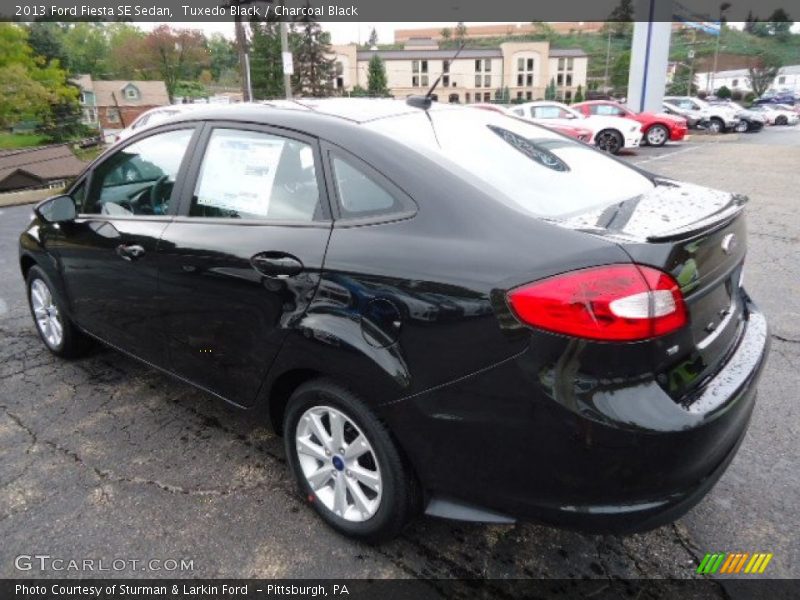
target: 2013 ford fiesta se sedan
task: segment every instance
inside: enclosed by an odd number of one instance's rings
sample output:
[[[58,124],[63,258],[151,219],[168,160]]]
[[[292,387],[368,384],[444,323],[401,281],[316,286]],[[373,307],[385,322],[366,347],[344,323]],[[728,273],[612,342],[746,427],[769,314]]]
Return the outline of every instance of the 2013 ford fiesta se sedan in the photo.
[[[374,542],[392,537],[418,512],[449,518],[494,522],[530,519],[588,531],[636,532],[673,520],[697,503],[722,474],[745,436],[768,347],[767,323],[741,286],[746,244],[744,197],[654,176],[544,128],[494,112],[420,102],[332,99],[274,105],[244,105],[193,111],[126,139],[91,164],[64,195],[40,203],[20,240],[20,261],[35,324],[45,345],[58,356],[74,357],[94,338],[234,404],[264,416],[285,439],[286,456],[303,496],[328,524],[351,536]]]

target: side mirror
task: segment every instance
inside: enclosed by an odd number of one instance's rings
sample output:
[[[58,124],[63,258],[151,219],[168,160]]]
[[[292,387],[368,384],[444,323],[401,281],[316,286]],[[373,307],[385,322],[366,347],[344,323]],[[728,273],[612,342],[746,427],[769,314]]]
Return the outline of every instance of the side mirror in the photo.
[[[47,199],[40,203],[34,208],[34,212],[43,220],[50,223],[60,223],[74,220],[77,216],[77,213],[74,200],[68,195],[59,195]]]

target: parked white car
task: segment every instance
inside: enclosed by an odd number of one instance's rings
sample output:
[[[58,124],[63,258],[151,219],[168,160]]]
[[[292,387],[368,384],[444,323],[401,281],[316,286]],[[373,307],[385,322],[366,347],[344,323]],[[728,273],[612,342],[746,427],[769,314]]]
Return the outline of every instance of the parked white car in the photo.
[[[620,117],[595,115],[587,117],[562,103],[551,101],[536,101],[513,106],[508,109],[509,114],[526,119],[545,126],[549,124],[586,127],[592,131],[592,141],[599,149],[616,155],[623,149],[638,148],[642,138],[641,124],[634,120]]]
[[[664,102],[689,112],[695,114],[700,122],[707,123],[707,130],[713,133],[720,133],[736,130],[740,120],[737,114],[737,109],[727,105],[713,105],[701,99],[688,96],[668,96],[664,98]]]
[[[207,107],[207,105],[183,104],[175,104],[153,108],[139,115],[129,126],[117,133],[113,143],[115,144],[131,136],[135,133],[162,123],[172,117],[196,108],[199,106]]]
[[[754,105],[750,110],[758,113],[764,116],[770,125],[796,125],[800,119],[800,115],[793,111],[778,105],[768,104]]]

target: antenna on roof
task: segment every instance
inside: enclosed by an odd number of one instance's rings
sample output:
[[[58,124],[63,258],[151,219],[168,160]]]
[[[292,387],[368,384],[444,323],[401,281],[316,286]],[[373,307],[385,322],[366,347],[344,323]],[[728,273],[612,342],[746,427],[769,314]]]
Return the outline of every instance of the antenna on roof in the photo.
[[[433,99],[433,93],[443,76],[445,72],[449,72],[449,67],[462,51],[465,45],[465,41],[462,41],[454,56],[445,63],[443,70],[432,84],[425,96],[414,95],[407,98],[406,102],[408,105],[427,110],[431,106]]]

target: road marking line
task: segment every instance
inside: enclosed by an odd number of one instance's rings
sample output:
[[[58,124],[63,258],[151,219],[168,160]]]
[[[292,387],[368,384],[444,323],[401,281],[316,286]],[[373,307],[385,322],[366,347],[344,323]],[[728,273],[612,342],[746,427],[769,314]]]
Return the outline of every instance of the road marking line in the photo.
[[[691,151],[696,150],[703,147],[701,144],[697,146],[692,146],[680,149],[670,153],[652,157],[645,159],[641,161],[634,162],[633,164],[638,165],[653,161],[659,160],[671,157]]]

